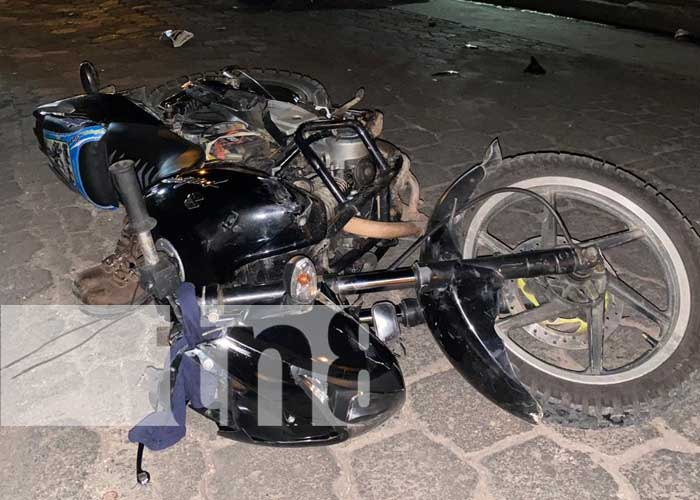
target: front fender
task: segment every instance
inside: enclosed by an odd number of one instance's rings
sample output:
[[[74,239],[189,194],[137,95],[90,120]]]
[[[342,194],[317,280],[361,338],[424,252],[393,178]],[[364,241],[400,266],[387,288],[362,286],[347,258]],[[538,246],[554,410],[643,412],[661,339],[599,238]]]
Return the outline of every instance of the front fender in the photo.
[[[491,270],[474,268],[471,276],[452,282],[445,290],[434,290],[418,294],[426,321],[434,337],[452,364],[472,386],[493,402],[515,415],[531,423],[538,423],[542,416],[542,408],[524,385],[520,382],[511,364],[503,341],[495,331],[494,324],[497,312],[499,280]]]
[[[542,411],[540,405],[518,378],[511,363],[503,341],[495,330],[495,321],[498,311],[498,291],[501,286],[501,279],[490,269],[473,268],[465,269],[444,289],[417,292],[428,325],[434,337],[449,360],[468,382],[490,400],[515,415],[535,424],[541,419]],[[496,139],[490,146],[483,162],[464,173],[441,196],[427,226],[427,235],[443,221],[451,217],[458,217],[456,211],[471,199],[486,175],[486,169],[501,162],[500,148]],[[426,241],[421,253],[421,262],[429,263],[462,258],[461,242],[454,233],[450,222],[430,236]]]

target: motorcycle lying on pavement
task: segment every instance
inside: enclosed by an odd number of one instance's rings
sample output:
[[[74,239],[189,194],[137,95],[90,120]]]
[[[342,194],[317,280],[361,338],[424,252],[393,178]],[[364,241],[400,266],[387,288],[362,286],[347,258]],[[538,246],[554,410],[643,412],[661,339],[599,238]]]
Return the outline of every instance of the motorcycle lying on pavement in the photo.
[[[302,445],[337,443],[380,424],[401,408],[406,388],[395,352],[401,328],[425,323],[452,364],[480,393],[509,412],[532,423],[544,421],[587,427],[631,424],[647,417],[678,397],[699,366],[700,272],[698,257],[700,239],[687,219],[653,186],[610,164],[579,155],[534,152],[503,159],[498,141],[492,142],[482,162],[463,173],[443,192],[423,229],[418,211],[418,189],[406,154],[380,138],[381,114],[353,109],[362,95],[337,108],[297,95],[280,99],[245,71],[233,68],[187,80],[156,100],[99,91],[95,68],[85,63],[80,72],[86,94],[41,106],[35,111],[37,138],[53,169],[66,184],[99,208],[124,207],[145,256],[139,270],[143,287],[158,302],[173,307],[171,387],[160,397],[179,400],[218,423],[221,436],[259,444]],[[281,354],[279,422],[264,425],[261,367],[271,350]],[[350,305],[352,297],[412,289],[416,296],[395,303],[383,299],[366,308]],[[208,399],[187,387],[197,371],[214,378],[217,389]],[[164,437],[153,432],[132,433],[132,440],[158,450],[182,436]],[[318,331],[304,331],[292,317],[307,318],[320,308],[331,313]],[[398,239],[416,238],[390,265],[377,265]],[[254,334],[245,324],[264,317],[267,330]],[[325,338],[321,351],[309,347],[309,338]],[[411,265],[402,265],[419,249],[419,258]],[[263,313],[250,313],[249,305],[264,307]],[[175,417],[184,429],[183,414]]]

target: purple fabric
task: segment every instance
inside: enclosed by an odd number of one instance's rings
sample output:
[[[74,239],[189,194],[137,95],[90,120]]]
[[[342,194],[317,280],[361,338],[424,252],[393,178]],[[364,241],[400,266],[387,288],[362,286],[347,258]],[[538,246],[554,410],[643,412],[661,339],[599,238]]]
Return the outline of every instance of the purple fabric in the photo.
[[[186,410],[188,402],[193,408],[203,408],[201,391],[200,366],[192,357],[184,355],[184,351],[191,349],[203,342],[204,329],[201,325],[201,314],[196,298],[194,286],[187,282],[181,284],[178,290],[178,300],[181,309],[183,330],[183,336],[170,348],[170,367],[179,360],[174,385],[171,389],[170,411],[157,411],[148,415],[129,431],[128,437],[131,442],[142,443],[150,450],[162,450],[175,444],[186,435]],[[213,387],[217,381],[208,373],[205,387]]]

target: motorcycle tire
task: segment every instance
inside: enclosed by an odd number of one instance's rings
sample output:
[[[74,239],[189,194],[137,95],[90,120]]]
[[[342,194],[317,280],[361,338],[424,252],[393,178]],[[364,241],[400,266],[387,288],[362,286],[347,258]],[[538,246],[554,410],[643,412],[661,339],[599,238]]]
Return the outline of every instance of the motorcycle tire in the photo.
[[[594,372],[592,360],[586,369],[589,377],[557,371],[548,364],[540,364],[524,355],[513,354],[521,351],[520,345],[512,348],[506,343],[511,361],[521,380],[541,404],[544,411],[544,421],[561,425],[589,428],[629,425],[658,415],[673,401],[682,400],[690,385],[700,372],[700,237],[690,221],[656,188],[633,175],[608,163],[587,157],[560,153],[532,153],[504,159],[500,165],[487,172],[487,176],[478,187],[477,194],[504,187],[519,187],[536,191],[577,193],[576,189],[588,190],[592,200],[608,195],[610,206],[621,206],[621,213],[635,214],[650,225],[644,228],[653,246],[662,242],[669,258],[662,262],[664,269],[674,268],[678,290],[669,284],[666,315],[676,322],[668,323],[666,337],[659,333],[658,350],[640,365],[634,365],[620,376],[608,376],[601,353],[600,367]],[[497,210],[493,207],[483,210],[488,200],[464,216],[464,258],[476,257],[480,227],[488,229],[488,210]],[[606,288],[603,316],[611,314],[609,300],[618,303],[615,294]],[[601,326],[603,345],[613,337]],[[636,265],[648,265],[638,258],[627,262]],[[681,293],[675,299],[671,298],[674,289]],[[513,194],[500,194],[501,202]],[[586,337],[587,350],[591,346]],[[624,245],[614,251],[620,252]]]
[[[301,102],[312,106],[331,107],[331,101],[328,93],[323,84],[310,76],[295,72],[268,68],[246,68],[239,70],[245,73],[241,78],[241,87],[266,97],[267,93],[263,92],[256,83],[262,85],[275,99],[290,102]],[[167,82],[151,89],[145,91],[145,103],[156,109],[164,99],[178,92],[183,84],[191,80],[209,77],[221,77],[223,71],[228,68],[223,68],[222,70],[199,73],[184,76]],[[254,81],[249,80],[245,75],[249,75]]]

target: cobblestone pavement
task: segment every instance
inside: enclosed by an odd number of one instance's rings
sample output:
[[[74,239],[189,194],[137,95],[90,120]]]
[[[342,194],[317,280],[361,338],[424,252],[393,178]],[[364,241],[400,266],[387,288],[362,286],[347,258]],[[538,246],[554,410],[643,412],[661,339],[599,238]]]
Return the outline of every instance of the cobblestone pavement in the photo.
[[[122,87],[159,82],[165,76],[221,67],[225,64],[293,68],[323,80],[337,101],[345,99],[359,86],[367,87],[367,104],[386,112],[386,137],[410,151],[427,200],[432,202],[452,178],[478,160],[492,137],[499,136],[506,154],[532,150],[557,149],[590,153],[619,164],[656,184],[696,223],[700,225],[700,81],[580,54],[574,47],[559,47],[388,9],[243,12],[222,1],[78,0],[62,7],[58,2],[0,1],[0,138],[2,142],[0,197],[0,304],[71,304],[70,275],[111,251],[121,216],[98,213],[66,190],[50,173],[34,144],[30,112],[35,105],[79,91],[77,67],[81,59],[90,59],[104,69],[103,79]],[[410,393],[403,412],[378,430],[336,447],[295,450],[258,448],[216,439],[213,426],[193,415],[188,437],[172,449],[146,458],[155,483],[146,490],[133,486],[133,447],[126,442],[126,429],[0,428],[0,474],[3,499],[95,499],[112,490],[122,498],[204,499],[225,498],[630,498],[700,498],[700,392],[695,389],[662,417],[639,427],[589,431],[523,424],[484,400],[452,371],[427,333],[416,330],[406,340],[408,355],[402,360]],[[158,33],[167,28],[186,28],[196,37],[184,47],[175,50],[158,41]],[[549,71],[542,77],[522,74],[532,53]],[[429,75],[444,68],[460,70],[458,77],[435,80]],[[466,41],[480,46],[476,51],[465,47]]]

